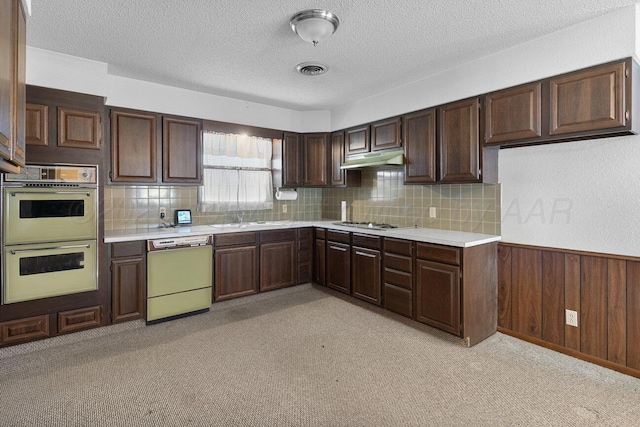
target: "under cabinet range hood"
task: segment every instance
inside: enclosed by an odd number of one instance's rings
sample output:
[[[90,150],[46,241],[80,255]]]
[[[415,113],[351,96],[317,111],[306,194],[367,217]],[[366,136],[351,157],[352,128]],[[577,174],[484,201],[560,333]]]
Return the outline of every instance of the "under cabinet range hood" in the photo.
[[[341,167],[341,169],[360,169],[372,167],[377,167],[391,165],[404,165],[404,153],[403,149],[396,149],[387,151],[367,153],[359,155],[354,155],[347,158]]]

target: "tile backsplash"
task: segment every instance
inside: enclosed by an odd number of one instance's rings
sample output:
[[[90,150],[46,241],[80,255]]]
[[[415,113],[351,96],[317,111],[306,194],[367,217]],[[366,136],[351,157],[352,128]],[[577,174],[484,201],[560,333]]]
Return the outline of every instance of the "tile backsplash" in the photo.
[[[357,188],[298,188],[298,199],[294,201],[274,201],[273,210],[244,211],[244,221],[317,220],[324,219],[341,220],[341,201],[347,201],[349,220],[386,222],[403,226],[417,225],[423,227],[494,234],[500,234],[500,186],[496,184],[408,185],[403,185],[404,172],[398,168],[391,170],[363,170],[362,186]],[[236,212],[218,213],[197,212],[197,186],[156,186],[136,185],[132,186],[105,186],[104,202],[105,206],[104,219],[106,231],[123,229],[156,228],[164,221],[159,218],[159,207],[167,208],[167,221],[171,221],[175,209],[192,209],[193,223],[197,225],[234,222]],[[436,207],[436,218],[429,218],[429,207]],[[287,205],[287,213],[282,212],[283,205]]]
[[[500,234],[500,184],[458,184],[436,185],[403,185],[404,170],[397,168],[392,170],[363,170],[362,186],[355,188],[333,188],[323,189],[322,198],[322,217],[339,220],[341,216],[341,201],[347,201],[347,219],[357,221],[372,221],[407,226],[417,225],[422,227],[493,234]],[[429,218],[429,207],[436,207],[436,218]]]
[[[234,222],[236,212],[214,213],[197,212],[197,186],[155,186],[137,185],[135,186],[105,186],[104,197],[105,210],[104,215],[105,231],[113,230],[147,228],[156,228],[164,221],[159,218],[159,208],[164,206],[167,210],[167,217],[164,222],[173,221],[174,209],[191,209],[193,224],[198,225]],[[320,220],[322,216],[322,190],[313,188],[298,188],[298,200],[279,201],[274,199],[274,207],[270,210],[244,211],[244,221],[316,220]],[[282,212],[283,205],[287,205],[287,213]]]

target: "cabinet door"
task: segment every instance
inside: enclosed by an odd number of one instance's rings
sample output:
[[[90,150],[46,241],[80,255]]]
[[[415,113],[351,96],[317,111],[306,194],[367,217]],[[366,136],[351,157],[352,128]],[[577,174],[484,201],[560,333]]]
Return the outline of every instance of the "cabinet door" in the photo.
[[[14,34],[15,38],[14,42],[15,50],[14,85],[14,97],[15,99],[13,104],[15,125],[13,137],[13,149],[12,160],[14,164],[23,167],[25,166],[26,152],[25,129],[26,101],[26,18],[21,1],[14,1],[14,8],[15,12],[14,17],[16,21],[16,30]]]
[[[512,88],[489,94],[485,96],[485,145],[501,145],[505,142],[527,140],[541,138],[541,82]]]
[[[315,243],[314,255],[314,259],[313,278],[314,282],[318,284],[325,285],[326,259],[326,240],[316,240]]]
[[[440,159],[440,172],[439,181],[446,183],[465,182],[469,183],[481,181],[480,176],[479,111],[479,102],[478,97],[449,104],[438,108],[439,126],[438,148]]]
[[[44,146],[48,146],[48,106],[37,104],[26,104],[25,131],[25,139],[26,145]]]
[[[370,152],[370,129],[368,125],[348,129],[345,133],[345,151],[347,156],[351,155]]]
[[[417,309],[416,320],[454,334],[459,335],[460,331],[460,267],[422,260],[416,260],[417,272],[416,280],[417,296]]]
[[[351,294],[350,271],[351,273],[350,258],[350,246],[346,244],[331,242],[327,242],[326,269],[326,276],[327,286],[347,294]]]
[[[215,249],[214,286],[214,300],[219,301],[254,294],[258,292],[257,264],[257,252],[255,246],[246,247],[219,249]]]
[[[327,162],[328,154],[327,134],[303,134],[304,148],[304,159],[303,164],[304,176],[303,185],[312,187],[317,186],[327,186],[329,182],[328,177],[328,166]]]
[[[283,141],[283,187],[299,187],[302,183],[301,165],[302,163],[302,149],[300,141],[300,135],[298,134],[285,133]]]
[[[625,62],[620,62],[564,75],[550,80],[550,134],[554,135],[620,127],[624,127],[626,123],[625,116]]]
[[[371,125],[371,151],[377,151],[398,148],[402,148],[401,131],[401,117],[396,117],[394,118],[388,119],[376,122]]]
[[[90,111],[60,107],[58,107],[58,138],[57,145],[61,147],[81,148],[92,149],[100,149],[101,143],[101,134],[102,122],[100,113],[95,111]]]
[[[115,259],[111,260],[112,288],[112,322],[117,323],[144,318],[145,289],[146,285],[146,268],[145,261],[143,256],[129,258]]]
[[[358,247],[352,247],[352,280],[353,296],[379,306],[381,305],[381,279],[380,275],[381,267],[381,251]]]
[[[202,184],[202,137],[201,122],[197,120],[192,120],[169,117],[163,117],[163,182],[170,183],[183,183]]]
[[[331,161],[330,168],[331,172],[330,183],[331,186],[345,186],[345,171],[339,167],[344,163],[345,154],[344,156],[344,132],[336,132],[331,135]]]
[[[12,155],[11,146],[11,136],[13,119],[12,114],[12,106],[13,92],[12,79],[14,63],[13,54],[14,50],[13,43],[13,5],[18,0],[1,0],[0,3],[0,157],[10,160]]]
[[[405,183],[431,183],[436,182],[437,177],[436,172],[436,110],[433,108],[405,115],[403,118],[403,137],[405,148]]]
[[[283,242],[261,244],[260,249],[260,292],[296,285],[296,272],[295,241]]]
[[[156,156],[157,142],[156,137],[157,115],[148,113],[111,110],[111,180],[115,182],[156,182]]]

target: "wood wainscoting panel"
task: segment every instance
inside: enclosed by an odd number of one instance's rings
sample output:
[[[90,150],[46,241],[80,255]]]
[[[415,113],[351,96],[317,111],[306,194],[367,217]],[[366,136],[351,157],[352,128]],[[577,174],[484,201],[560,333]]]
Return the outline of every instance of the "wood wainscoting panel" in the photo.
[[[565,308],[571,310],[575,310],[579,315],[581,311],[580,284],[580,256],[575,254],[565,254]],[[570,349],[580,351],[580,330],[582,322],[578,322],[578,327],[565,325],[565,346]]]
[[[627,349],[626,342],[627,332],[626,328],[627,290],[627,279],[626,270],[627,262],[623,260],[608,259],[608,295],[607,302],[608,320],[607,324],[608,348],[607,358],[609,361],[623,365],[626,365],[626,355]]]
[[[599,257],[581,256],[581,309],[579,316],[581,326],[580,351],[587,354],[603,359],[607,359],[607,281],[608,277],[607,268],[607,259]]]
[[[512,310],[511,306],[512,292],[512,249],[508,246],[499,245],[498,248],[498,326],[509,329],[512,329]]]
[[[542,308],[542,339],[549,342],[559,345],[564,345],[565,327],[565,314],[564,307],[565,303],[564,280],[564,254],[555,252],[543,251],[542,288],[543,297]]]
[[[640,370],[640,278],[640,261],[636,262],[627,262],[627,341],[627,366],[634,369]]]
[[[640,258],[636,257],[551,248],[501,242],[498,246],[498,315],[500,331],[591,362],[635,376],[640,378],[640,285]],[[574,310],[578,313],[578,327],[565,325],[565,309]]]
[[[542,251],[522,248],[512,248],[512,323],[514,331],[537,338],[542,338]]]

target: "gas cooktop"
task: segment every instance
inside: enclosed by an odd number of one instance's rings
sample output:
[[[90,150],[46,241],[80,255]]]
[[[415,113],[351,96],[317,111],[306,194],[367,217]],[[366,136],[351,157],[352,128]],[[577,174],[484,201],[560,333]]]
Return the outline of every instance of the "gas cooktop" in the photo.
[[[388,230],[400,228],[399,226],[386,223],[381,223],[365,221],[344,221],[340,222],[334,222],[333,225],[339,225],[348,227],[359,228],[364,228],[376,230]]]

